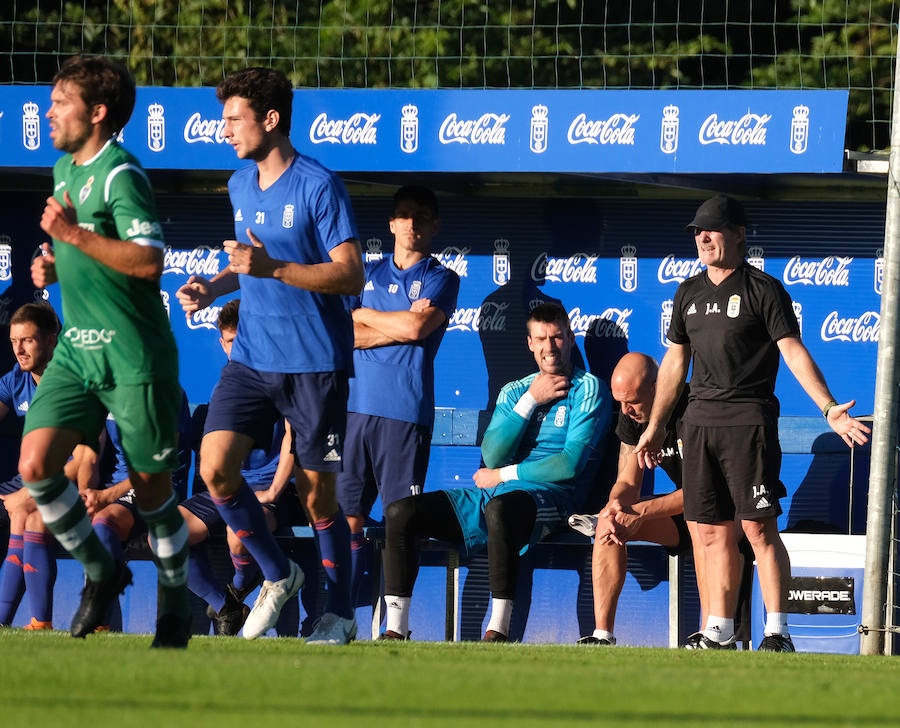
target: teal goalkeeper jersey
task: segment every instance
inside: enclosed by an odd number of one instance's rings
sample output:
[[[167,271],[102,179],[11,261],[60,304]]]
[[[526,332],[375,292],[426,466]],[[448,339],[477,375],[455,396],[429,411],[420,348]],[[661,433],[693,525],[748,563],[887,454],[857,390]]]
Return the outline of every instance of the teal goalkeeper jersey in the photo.
[[[577,368],[572,373],[570,390],[566,396],[551,403],[538,406],[527,420],[513,409],[538,373],[509,383],[502,388],[489,426],[482,441],[482,456],[487,467],[494,468],[516,464],[519,481],[567,485],[579,490],[589,485],[579,478],[595,449],[609,431],[613,415],[612,399],[608,386],[594,375]]]
[[[162,380],[175,381],[178,375],[177,352],[169,321],[161,299],[158,281],[150,281],[123,274],[92,258],[70,244],[54,240],[57,274],[62,294],[63,326],[54,361],[80,374],[85,382],[100,387],[139,384]],[[63,155],[54,166],[54,197],[64,204],[64,193],[68,192],[75,209],[79,226],[106,237],[162,249],[164,245],[150,183],[136,159],[111,139],[94,157],[81,165],[75,165],[70,154]]]

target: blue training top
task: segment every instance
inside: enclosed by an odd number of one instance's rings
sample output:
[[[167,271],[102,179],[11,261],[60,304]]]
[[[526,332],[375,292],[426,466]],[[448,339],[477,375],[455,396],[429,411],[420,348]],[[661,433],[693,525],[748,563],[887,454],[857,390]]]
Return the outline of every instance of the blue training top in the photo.
[[[236,240],[250,245],[247,228],[261,241],[272,258],[303,264],[317,264],[331,261],[329,253],[333,248],[358,235],[349,197],[341,180],[333,173],[311,158],[297,153],[287,170],[266,190],[260,190],[256,164],[239,169],[229,180],[228,187],[234,214]],[[340,295],[315,293],[271,279],[240,275],[241,306],[238,330],[231,358],[259,371],[290,373],[352,370],[353,333],[347,298]]]
[[[422,298],[431,299],[432,305],[444,312],[447,320],[420,343],[400,344],[354,350],[353,357],[355,376],[350,382],[348,411],[411,422],[431,427],[434,419],[434,360],[450,318],[455,309],[460,282],[457,274],[429,256],[403,271],[394,264],[393,256],[385,256],[382,260],[366,263],[366,282],[361,298],[361,306],[381,311],[408,311],[413,301]]]
[[[26,415],[37,386],[31,373],[22,371],[20,366],[17,362],[12,369],[0,378],[0,400],[10,411],[15,413],[18,417],[22,418]]]

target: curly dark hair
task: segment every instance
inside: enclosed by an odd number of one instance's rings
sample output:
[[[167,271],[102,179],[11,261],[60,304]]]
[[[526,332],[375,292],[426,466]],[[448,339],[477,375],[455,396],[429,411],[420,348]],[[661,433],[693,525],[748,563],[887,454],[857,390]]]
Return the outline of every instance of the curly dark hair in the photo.
[[[73,83],[79,88],[83,101],[90,107],[101,104],[105,105],[107,109],[105,124],[110,135],[117,134],[122,130],[130,118],[134,108],[136,93],[134,80],[128,71],[122,66],[104,57],[98,56],[73,56],[65,61],[52,79],[54,85],[63,82]]]
[[[237,330],[239,319],[239,309],[240,299],[233,299],[225,304],[221,309],[217,321],[217,325],[220,331],[225,330]]]
[[[290,136],[293,90],[291,83],[283,73],[271,68],[252,67],[237,71],[227,76],[216,88],[217,99],[222,103],[235,96],[247,99],[258,120],[262,119],[269,110],[273,109],[279,113],[279,122],[276,128],[285,136]]]

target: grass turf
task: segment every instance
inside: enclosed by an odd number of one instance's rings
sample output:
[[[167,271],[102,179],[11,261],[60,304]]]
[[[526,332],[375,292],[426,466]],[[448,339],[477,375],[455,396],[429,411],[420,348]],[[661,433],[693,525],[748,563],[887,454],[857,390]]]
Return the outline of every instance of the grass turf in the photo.
[[[150,651],[148,635],[93,635],[82,642],[60,632],[38,633],[6,628],[0,631],[0,723],[4,726],[120,726],[229,726],[286,725],[429,726],[643,725],[878,726],[900,723],[900,664],[893,658],[826,655],[691,652],[675,650],[558,646],[356,642],[347,647],[312,647],[294,639],[245,640],[207,637],[195,638],[187,651]]]

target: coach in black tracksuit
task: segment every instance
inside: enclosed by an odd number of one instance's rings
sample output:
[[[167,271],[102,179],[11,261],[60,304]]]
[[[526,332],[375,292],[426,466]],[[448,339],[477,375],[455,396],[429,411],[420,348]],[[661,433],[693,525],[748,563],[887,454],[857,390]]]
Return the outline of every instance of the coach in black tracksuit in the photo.
[[[784,606],[791,564],[778,532],[779,498],[786,494],[779,478],[781,455],[777,430],[779,404],[774,392],[780,354],[805,391],[821,409],[830,427],[849,444],[867,442],[868,428],[847,414],[854,401],[839,405],[834,400],[817,365],[803,344],[789,295],[777,279],[746,264],[746,216],[742,204],[722,194],[703,203],[686,229],[693,232],[699,257],[706,270],[682,283],[675,294],[672,321],[667,336],[672,343],[660,367],[656,396],[648,427],[634,451],[645,465],[653,465],[665,434],[665,424],[679,396],[693,356],[689,403],[682,422],[684,507],[686,520],[695,524],[705,555],[710,610],[699,648],[734,649],[733,616],[738,585],[739,557],[733,536],[734,520],[738,518],[755,554],[767,617],[764,638],[757,650],[793,652]]]

